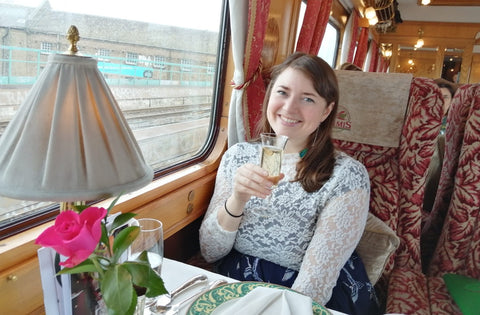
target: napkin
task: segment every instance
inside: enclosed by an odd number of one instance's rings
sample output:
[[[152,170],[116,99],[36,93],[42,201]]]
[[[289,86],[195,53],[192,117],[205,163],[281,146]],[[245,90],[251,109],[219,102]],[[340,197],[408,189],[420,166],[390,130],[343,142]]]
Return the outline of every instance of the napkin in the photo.
[[[265,287],[257,287],[244,296],[234,300],[230,300],[229,303],[225,303],[216,309],[212,314],[217,315],[223,314],[254,315],[260,314],[265,315],[296,315],[313,314],[312,307],[312,299],[309,297],[299,293],[289,290]]]

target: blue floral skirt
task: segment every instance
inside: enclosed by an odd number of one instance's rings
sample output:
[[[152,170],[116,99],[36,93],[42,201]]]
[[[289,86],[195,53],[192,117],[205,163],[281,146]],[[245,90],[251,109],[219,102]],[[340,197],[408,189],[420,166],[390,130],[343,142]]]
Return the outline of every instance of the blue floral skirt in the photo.
[[[366,273],[363,263],[355,251],[354,252],[344,266],[341,271],[335,287],[333,288],[331,300],[324,306],[351,315],[370,315],[381,314],[374,287],[370,282]],[[218,262],[216,266],[217,272],[226,276],[242,281],[256,281],[272,283],[288,287],[292,286],[299,272],[256,257],[243,254],[233,249],[228,255]]]

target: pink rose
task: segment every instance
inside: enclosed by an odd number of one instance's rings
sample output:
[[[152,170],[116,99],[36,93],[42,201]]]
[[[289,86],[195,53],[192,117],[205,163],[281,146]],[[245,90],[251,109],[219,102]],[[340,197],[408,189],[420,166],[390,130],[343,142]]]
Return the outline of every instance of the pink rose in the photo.
[[[107,210],[103,208],[89,207],[84,210],[79,214],[71,210],[61,212],[56,219],[54,226],[49,227],[37,238],[35,243],[43,246],[52,248],[61,255],[68,257],[68,259],[59,264],[66,267],[73,267],[87,259],[94,250],[99,242],[102,233],[101,226],[101,220],[107,215]]]

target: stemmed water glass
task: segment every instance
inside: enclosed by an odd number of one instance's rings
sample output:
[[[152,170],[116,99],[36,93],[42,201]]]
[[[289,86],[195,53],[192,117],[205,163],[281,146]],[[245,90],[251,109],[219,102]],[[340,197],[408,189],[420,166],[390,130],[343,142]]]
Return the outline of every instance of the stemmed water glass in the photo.
[[[143,251],[147,251],[147,257],[152,268],[160,277],[164,251],[163,234],[163,226],[161,221],[149,218],[142,218],[135,221],[134,225],[138,225],[140,228],[140,233],[131,245],[129,254],[131,259],[134,259],[140,255]],[[145,288],[136,288],[139,301],[137,304],[137,309],[144,309],[155,303],[156,298],[144,298]],[[140,299],[146,299],[143,301]],[[144,305],[140,305],[144,303]]]
[[[261,167],[268,172],[268,177],[274,184],[272,189],[276,187],[280,179],[281,168],[283,153],[286,144],[288,140],[288,137],[283,135],[277,135],[274,133],[263,133],[259,136],[261,136],[262,147],[261,160]],[[269,209],[271,202],[271,194],[265,199],[264,205]]]

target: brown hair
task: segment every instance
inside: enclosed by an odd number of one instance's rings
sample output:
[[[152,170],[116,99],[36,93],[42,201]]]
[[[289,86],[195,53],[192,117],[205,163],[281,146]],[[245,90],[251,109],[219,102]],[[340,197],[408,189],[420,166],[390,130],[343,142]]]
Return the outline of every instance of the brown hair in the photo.
[[[332,68],[321,58],[313,55],[298,52],[288,56],[283,63],[278,65],[273,68],[271,81],[267,88],[262,108],[262,116],[257,126],[257,136],[262,132],[273,132],[266,116],[266,111],[273,86],[281,73],[288,68],[292,68],[303,72],[306,76],[310,78],[317,93],[326,100],[327,106],[333,102],[333,109],[329,115],[308,138],[307,143],[307,151],[305,155],[297,164],[297,174],[294,180],[300,182],[303,188],[308,192],[314,192],[321,188],[325,182],[329,179],[333,171],[335,161],[334,146],[331,137],[331,132],[335,121],[338,104],[339,94],[338,82],[335,74]]]
[[[352,63],[351,63],[345,62],[347,63],[342,64],[340,68],[340,70],[344,70],[359,71],[364,71],[360,67]]]

